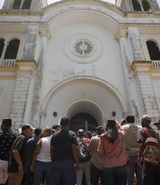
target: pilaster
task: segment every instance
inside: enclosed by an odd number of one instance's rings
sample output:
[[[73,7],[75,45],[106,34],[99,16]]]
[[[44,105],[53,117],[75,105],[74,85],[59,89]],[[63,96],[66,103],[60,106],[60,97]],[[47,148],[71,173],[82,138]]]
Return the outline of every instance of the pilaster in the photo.
[[[44,119],[41,119],[43,117],[44,118],[44,116],[39,115],[40,107],[40,103],[42,94],[43,84],[43,78],[44,66],[46,51],[47,46],[47,42],[50,37],[50,33],[48,29],[46,28],[40,28],[39,31],[39,33],[41,40],[40,54],[37,63],[37,69],[35,77],[35,81],[33,97],[32,108],[31,120],[33,121],[34,125],[38,125],[37,126],[41,125],[41,121],[44,121]],[[40,121],[39,119],[40,118]]]
[[[141,44],[141,39],[138,28],[134,27],[129,27],[128,30],[128,37],[130,40],[131,45],[132,47],[134,59],[136,61],[144,61],[146,60],[145,57],[143,50],[142,43]]]
[[[135,105],[134,95],[133,97],[132,77],[132,73],[130,63],[130,56],[128,50],[127,42],[126,39],[128,32],[128,30],[126,29],[119,29],[115,37],[119,40],[120,46],[122,57],[122,63],[125,77],[127,93],[127,98],[129,103],[129,113],[136,114],[134,115],[138,117],[137,113],[138,112],[134,110],[133,102],[133,100]],[[123,114],[128,114],[128,112],[126,113]]]
[[[39,27],[37,26],[29,26],[28,28],[27,37],[26,35],[26,40],[22,56],[22,60],[34,60],[35,58],[36,49],[37,45],[37,41],[38,31]]]
[[[11,103],[10,116],[13,121],[13,129],[16,130],[24,124],[24,115],[26,114],[26,110],[29,93],[29,90],[32,78],[34,77],[34,73],[36,68],[36,62],[34,61],[17,61],[16,65],[17,69],[17,73],[15,89],[13,93],[12,104]]]
[[[137,82],[139,85],[143,102],[144,109],[143,107],[141,110],[143,109],[143,112],[141,112],[141,116],[143,114],[149,114],[153,119],[151,120],[156,121],[160,118],[160,111],[158,107],[158,103],[156,97],[154,88],[152,76],[154,76],[155,72],[154,73],[155,68],[153,66],[151,61],[143,61],[145,62],[139,61],[135,61],[132,63],[132,67],[134,74],[134,76],[137,81]],[[160,81],[159,82],[160,84]]]

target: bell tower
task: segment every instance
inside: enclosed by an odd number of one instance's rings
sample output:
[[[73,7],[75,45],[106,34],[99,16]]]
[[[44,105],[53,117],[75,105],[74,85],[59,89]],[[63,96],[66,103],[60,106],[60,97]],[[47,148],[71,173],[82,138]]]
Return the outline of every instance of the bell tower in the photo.
[[[47,6],[47,0],[5,0],[2,8],[4,10],[39,10],[46,6]]]
[[[160,11],[159,4],[158,6],[158,1],[156,0],[116,0],[116,3],[115,4],[120,7],[124,10],[128,12],[153,12]]]

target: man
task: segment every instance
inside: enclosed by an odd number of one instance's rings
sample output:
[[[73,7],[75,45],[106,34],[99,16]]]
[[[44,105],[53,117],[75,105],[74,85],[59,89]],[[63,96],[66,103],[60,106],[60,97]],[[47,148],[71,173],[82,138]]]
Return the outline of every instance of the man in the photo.
[[[77,185],[81,185],[83,181],[83,175],[85,175],[85,181],[87,185],[91,184],[90,183],[90,170],[91,172],[90,168],[91,166],[89,151],[87,149],[88,143],[89,145],[90,140],[89,138],[85,138],[85,133],[83,129],[79,129],[77,134],[78,146],[79,154],[80,170],[76,171],[77,181]]]
[[[25,181],[24,185],[33,185],[33,172],[30,171],[30,167],[32,162],[33,155],[36,148],[37,142],[39,141],[42,131],[42,129],[40,128],[36,128],[34,131],[35,136],[31,138],[27,141],[27,162],[26,166],[25,179],[24,177]]]
[[[103,168],[103,162],[104,158],[102,154],[101,156],[98,151],[97,151],[100,138],[100,135],[104,132],[104,128],[102,126],[98,126],[96,132],[97,130],[97,134],[96,136],[92,136],[92,137],[88,146],[88,150],[91,151],[91,175],[90,182],[91,180],[91,185],[97,185],[99,181],[99,178],[102,185],[103,180],[102,176]]]
[[[78,150],[77,147],[77,139],[75,133],[69,130],[69,119],[65,117],[63,117],[60,122],[61,128],[61,130],[60,130],[53,135],[51,139],[51,155],[53,163],[52,177],[53,179],[53,185],[61,185],[59,184],[68,185],[75,185],[76,181],[76,169],[79,170]]]
[[[126,151],[129,158],[130,162],[127,166],[127,185],[132,185],[134,181],[134,174],[136,174],[136,178],[137,182],[138,185],[143,185],[142,176],[142,172],[141,168],[139,168],[137,161],[138,156],[139,152],[140,145],[137,141],[137,136],[138,130],[142,128],[141,126],[136,124],[135,121],[135,117],[132,115],[128,115],[125,119],[126,124],[122,126],[121,125],[121,129],[125,131],[125,134],[123,139],[123,143]]]
[[[25,167],[26,161],[27,143],[27,139],[31,137],[32,135],[32,131],[34,128],[29,124],[27,124],[22,126],[22,131],[21,135],[18,136],[14,142],[12,147],[9,162],[8,169],[9,177],[8,181],[9,185],[14,185],[14,184],[18,185],[22,185],[21,184],[24,174]]]
[[[42,138],[38,141],[35,152],[34,153],[32,163],[30,169],[31,167],[31,171],[35,170],[34,171],[34,184],[37,185],[41,185],[42,182],[45,181],[47,185],[52,185],[52,180],[51,182],[52,176],[51,171],[52,167],[50,151],[50,145],[52,130],[50,127],[45,127],[42,133]]]
[[[144,160],[141,161],[142,157],[143,150],[145,145],[145,142],[148,137],[145,130],[143,129],[146,129],[150,136],[159,140],[159,136],[157,132],[151,128],[153,127],[150,126],[151,122],[151,118],[150,116],[145,114],[145,115],[142,116],[141,120],[141,124],[143,128],[139,130],[138,129],[137,141],[141,144],[140,148],[138,162],[139,160],[140,165],[142,168],[142,173],[143,181],[144,185],[160,185],[160,164],[156,165],[151,164],[147,162]]]
[[[5,184],[8,178],[8,171],[7,173],[8,165],[9,157],[11,149],[12,146],[15,139],[16,139],[16,136],[13,132],[12,134],[11,128],[12,124],[12,120],[8,118],[6,118],[2,120],[1,128],[2,132],[0,134],[0,183],[1,185]]]

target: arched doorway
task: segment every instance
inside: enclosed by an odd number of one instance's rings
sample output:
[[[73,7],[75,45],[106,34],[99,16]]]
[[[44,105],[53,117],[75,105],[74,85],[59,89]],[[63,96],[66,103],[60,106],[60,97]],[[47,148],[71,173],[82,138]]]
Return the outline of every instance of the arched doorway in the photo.
[[[96,120],[91,114],[83,112],[79,113],[75,115],[71,118],[70,125],[70,129],[74,131],[76,134],[79,129],[84,129],[85,131],[88,130],[86,131],[91,131],[92,133],[96,131],[96,129],[97,125],[98,125]]]
[[[40,111],[40,125],[46,126],[51,125],[57,124],[62,117],[66,117],[70,118],[71,122],[73,122],[73,118],[79,114],[81,118],[81,113],[84,114],[84,113],[88,114],[94,118],[96,123],[95,125],[100,126],[100,125],[105,126],[105,122],[108,118],[112,117],[112,111],[116,112],[116,116],[115,119],[120,120],[122,117],[122,112],[126,112],[126,108],[122,98],[118,92],[118,91],[108,84],[105,84],[101,82],[97,81],[93,79],[87,79],[87,77],[84,79],[79,78],[78,80],[75,78],[68,82],[64,82],[57,87],[52,89],[48,94],[44,101]],[[53,115],[54,112],[56,112],[56,116]],[[72,125],[73,123],[71,123],[71,127]],[[83,120],[86,121],[86,119]],[[74,129],[77,130],[79,129]]]

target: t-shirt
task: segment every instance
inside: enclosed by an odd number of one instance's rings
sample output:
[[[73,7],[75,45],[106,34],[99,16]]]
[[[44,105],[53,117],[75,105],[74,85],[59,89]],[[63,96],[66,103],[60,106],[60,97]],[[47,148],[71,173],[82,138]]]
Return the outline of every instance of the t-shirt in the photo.
[[[100,140],[98,150],[101,155],[104,155],[104,161],[103,165],[105,168],[109,168],[122,166],[126,165],[128,157],[127,156],[125,149],[123,148],[122,139],[124,134],[123,132],[119,130],[117,139],[115,140],[113,144],[109,142],[109,140],[104,137],[101,137]]]
[[[121,128],[123,131],[124,129],[125,135],[124,133],[123,141],[124,147],[126,151],[129,156],[131,155],[132,156],[137,156],[139,152],[140,145],[137,141],[137,136],[138,130],[142,128],[141,126],[136,124],[137,123],[130,123],[125,125],[124,124]]]
[[[144,128],[140,129],[139,128],[137,135],[137,141],[140,143],[144,143],[147,138],[148,137],[144,131]],[[151,137],[157,138],[158,139],[159,138],[159,134],[154,130],[150,127],[147,127],[149,133]]]
[[[13,144],[11,151],[10,157],[9,159],[8,172],[14,173],[15,172],[19,172],[18,167],[18,165],[15,159],[14,158],[13,154],[13,150],[18,150],[19,152],[20,157],[24,167],[25,167],[26,161],[27,145],[27,138],[23,135],[21,135],[17,137]]]
[[[93,164],[95,166],[99,169],[103,169],[103,164],[104,156],[102,155],[97,151],[100,138],[99,136],[93,136],[90,141],[90,142],[88,146],[88,150],[91,150],[91,161]]]
[[[63,129],[59,131],[54,134],[51,139],[51,146],[53,146],[53,161],[57,161],[70,160],[74,160],[72,152],[72,144],[78,145],[77,144],[77,138],[74,132],[68,129]]]
[[[39,138],[33,137],[35,138],[30,138],[27,142],[27,165],[30,166],[32,162],[34,152],[36,148],[36,145],[39,140]]]
[[[2,132],[0,132],[0,159],[3,160],[8,161],[9,159],[11,148],[15,139],[16,139],[16,135],[9,130]]]

